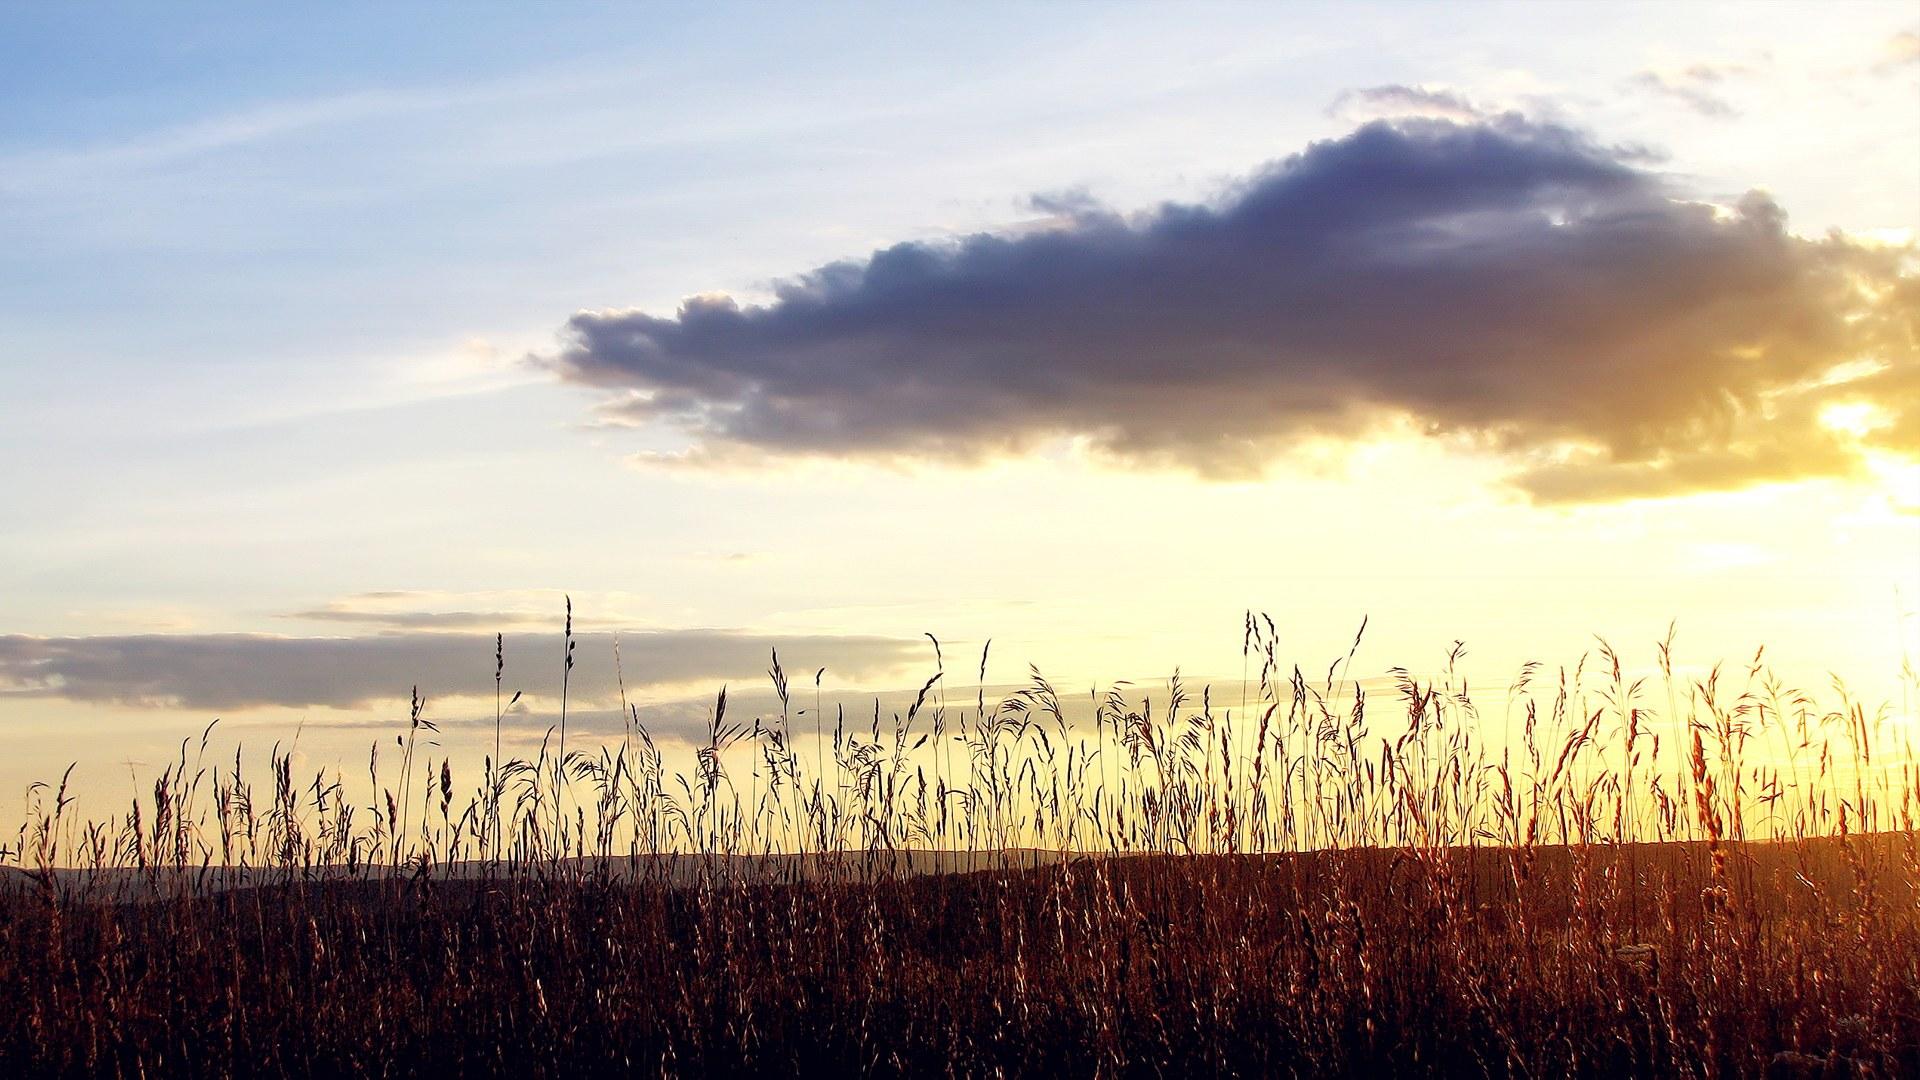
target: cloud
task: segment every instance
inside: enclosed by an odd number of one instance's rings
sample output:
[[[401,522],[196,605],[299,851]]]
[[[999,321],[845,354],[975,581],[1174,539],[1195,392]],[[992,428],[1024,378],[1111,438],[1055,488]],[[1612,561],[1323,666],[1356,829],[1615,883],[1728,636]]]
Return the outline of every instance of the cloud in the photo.
[[[1881,59],[1875,65],[1875,72],[1885,73],[1920,64],[1920,31],[1902,31],[1892,36],[1883,46]]]
[[[1676,101],[1704,116],[1722,118],[1738,115],[1738,110],[1717,92],[1730,77],[1747,74],[1749,69],[1742,65],[1719,65],[1702,63],[1676,71],[1643,70],[1630,79],[1630,84]]]
[[[308,621],[341,623],[411,630],[441,630],[502,629],[552,622],[552,616],[523,612],[497,611],[454,611],[436,612],[414,611],[366,611],[331,606],[323,608],[291,612],[284,617]]]
[[[1338,96],[1328,110],[1330,115],[1351,120],[1421,117],[1468,123],[1489,119],[1491,114],[1451,91],[1390,84],[1346,91]]]
[[[1511,455],[1518,487],[1544,501],[1654,496],[1861,472],[1859,449],[1820,423],[1821,407],[1863,389],[1828,377],[1837,365],[1890,372],[1875,402],[1902,428],[1919,411],[1912,251],[1789,234],[1783,209],[1757,191],[1726,207],[1691,197],[1637,158],[1565,128],[1509,117],[1473,124],[1428,120],[1371,123],[1255,172],[1214,205],[1169,204],[1133,217],[1082,204],[1062,227],[1014,236],[978,234],[950,244],[903,243],[779,283],[769,304],[748,307],[720,295],[688,299],[672,318],[635,311],[581,312],[568,323],[563,350],[545,360],[566,379],[606,391],[600,411],[628,423],[676,426],[691,443],[682,460],[699,463],[781,455],[979,460],[1071,439],[1119,463],[1182,468],[1215,478],[1253,478],[1308,438],[1357,438],[1405,426]]]
[[[331,638],[233,634],[66,637],[0,636],[0,697],[50,697],[82,702],[218,711],[274,706],[354,708],[406,699],[416,684],[427,697],[492,694],[496,639],[489,633],[404,633]],[[678,630],[619,634],[619,666],[629,693],[655,688],[681,688],[763,676],[774,647],[791,671],[825,667],[842,683],[886,676],[924,658],[924,642],[860,636],[767,636],[716,630]],[[564,657],[560,634],[506,634],[504,687],[548,699],[557,698]],[[613,634],[578,634],[569,694],[586,706],[618,702]]]
[[[564,594],[558,591],[451,593],[388,590],[363,592],[328,602],[322,606],[284,613],[279,617],[299,621],[339,624],[388,630],[481,630],[493,632],[534,627],[559,628]],[[635,598],[619,593],[599,593],[592,608],[598,615],[578,614],[575,627],[601,629],[625,629],[642,621],[630,614]]]

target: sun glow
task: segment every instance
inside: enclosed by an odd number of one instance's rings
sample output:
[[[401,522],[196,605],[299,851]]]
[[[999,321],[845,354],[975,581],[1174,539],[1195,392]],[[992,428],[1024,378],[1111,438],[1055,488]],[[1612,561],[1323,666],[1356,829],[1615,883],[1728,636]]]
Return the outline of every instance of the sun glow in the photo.
[[[1898,455],[1879,451],[1869,451],[1865,456],[1868,468],[1877,484],[1884,491],[1894,508],[1904,512],[1920,512],[1920,463]]]
[[[1883,409],[1871,402],[1859,401],[1849,401],[1826,406],[1820,413],[1820,422],[1826,429],[1858,439],[1863,438],[1892,422]]]

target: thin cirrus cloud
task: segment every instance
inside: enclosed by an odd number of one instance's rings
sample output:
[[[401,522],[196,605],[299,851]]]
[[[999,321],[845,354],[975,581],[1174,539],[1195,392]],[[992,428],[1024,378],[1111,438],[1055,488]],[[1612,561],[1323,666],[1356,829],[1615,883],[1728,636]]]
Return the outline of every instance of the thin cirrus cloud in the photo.
[[[502,611],[472,611],[420,612],[412,611],[370,612],[328,607],[289,613],[286,617],[306,621],[378,626],[398,630],[446,630],[499,629],[510,626],[518,627],[550,622],[552,617],[529,613]]]
[[[220,711],[267,707],[352,709],[407,698],[415,686],[428,697],[489,695],[494,689],[495,636],[475,633],[390,633],[348,637],[284,637],[264,634],[142,635],[75,637],[0,636],[0,697],[32,697],[149,707]],[[628,693],[763,677],[775,648],[791,671],[828,668],[842,684],[887,676],[923,658],[924,642],[865,636],[768,636],[717,630],[681,630],[619,634],[617,667],[613,633],[577,634],[569,693],[579,703],[617,704],[622,681]],[[559,633],[504,635],[505,687],[548,699],[558,694],[565,650]]]
[[[1721,93],[1725,83],[1731,78],[1748,74],[1750,70],[1743,65],[1718,65],[1701,63],[1676,71],[1643,70],[1629,80],[1633,86],[1671,99],[1704,116],[1719,118],[1733,117],[1739,112]]]
[[[487,594],[485,598],[492,606],[481,608],[462,606],[450,609],[440,606],[452,601],[467,605],[479,598],[471,594],[462,596],[413,591],[386,590],[365,592],[330,601],[323,606],[282,613],[279,617],[300,622],[334,624],[389,631],[499,631],[537,627],[558,627],[560,593]],[[575,618],[574,625],[583,629],[620,629],[634,626],[638,620],[620,609],[623,598],[617,594],[602,594],[601,616],[582,614]]]
[[[1345,91],[1338,96],[1327,110],[1329,115],[1354,120],[1369,120],[1391,118],[1425,117],[1463,122],[1474,122],[1487,119],[1490,113],[1459,94],[1448,90],[1396,84],[1388,84]]]
[[[1058,209],[1057,227],[936,244],[908,242],[783,280],[762,306],[711,295],[688,299],[672,317],[633,311],[580,312],[547,362],[567,380],[604,390],[601,413],[609,422],[677,427],[689,445],[668,460],[717,463],[773,455],[973,461],[1071,439],[1119,463],[1183,469],[1215,479],[1254,479],[1306,439],[1355,439],[1406,426],[1508,455],[1514,486],[1543,503],[1664,496],[1806,478],[1865,476],[1867,450],[1909,453],[1919,402],[1912,251],[1788,233],[1783,209],[1756,190],[1716,206],[1647,166],[1645,152],[1607,146],[1565,127],[1511,115],[1374,121],[1252,173],[1211,205],[1170,204],[1131,217],[1083,200]],[[1868,431],[1832,428],[1828,409],[1867,401],[1876,420]],[[1419,91],[1429,113],[1472,106]]]

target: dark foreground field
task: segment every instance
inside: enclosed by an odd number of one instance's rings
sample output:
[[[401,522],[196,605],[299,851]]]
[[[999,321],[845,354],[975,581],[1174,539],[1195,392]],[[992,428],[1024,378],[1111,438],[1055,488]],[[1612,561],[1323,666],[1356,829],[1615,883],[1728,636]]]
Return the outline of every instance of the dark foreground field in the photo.
[[[757,882],[717,861],[711,882],[631,861],[558,863],[503,879],[430,877],[246,886],[130,902],[60,898],[27,874],[14,878],[0,920],[0,1060],[7,1075],[816,1074],[1429,1074],[1511,1076],[1712,1075],[1884,1076],[1920,1074],[1920,935],[1916,931],[1912,834],[1745,846],[1713,854],[1705,844],[1435,850],[1377,849],[1285,856],[1148,856],[1070,860],[1022,869],[916,874],[873,873],[858,860],[796,876],[777,860],[760,865]]]
[[[62,785],[34,788],[17,838],[0,846],[0,1075],[805,1075],[1920,1076],[1920,777],[1909,724],[1846,697],[1824,706],[1751,665],[1743,687],[1712,673],[1683,681],[1661,646],[1661,679],[1630,679],[1609,648],[1550,679],[1531,664],[1486,719],[1453,674],[1429,684],[1400,671],[1396,704],[1328,676],[1319,686],[1275,658],[1271,624],[1248,618],[1249,679],[1234,710],[1172,682],[1158,703],[1113,689],[1077,729],[1044,679],[995,705],[949,708],[935,673],[906,712],[804,732],[776,658],[777,715],[732,721],[722,692],[688,769],[671,770],[635,714],[625,732],[568,752],[565,722],[530,760],[487,755],[477,783],[461,786],[417,694],[403,734],[375,743],[365,783],[350,786],[337,768],[296,781],[290,755],[275,751],[263,786],[236,749],[230,767],[188,748],[120,818],[85,820]]]

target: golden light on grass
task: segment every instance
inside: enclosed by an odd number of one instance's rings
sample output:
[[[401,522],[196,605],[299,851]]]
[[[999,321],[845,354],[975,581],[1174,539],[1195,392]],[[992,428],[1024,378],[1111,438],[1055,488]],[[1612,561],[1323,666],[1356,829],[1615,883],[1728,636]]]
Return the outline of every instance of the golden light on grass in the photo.
[[[39,789],[7,855],[0,919],[0,1054],[26,1072],[105,1074],[422,1071],[465,1073],[955,1072],[1579,1075],[1897,1074],[1919,1068],[1920,957],[1920,773],[1908,723],[1836,686],[1818,695],[1782,684],[1761,659],[1695,671],[1675,664],[1670,637],[1639,676],[1606,644],[1561,669],[1528,663],[1502,692],[1470,688],[1450,666],[1430,680],[1396,668],[1384,690],[1355,683],[1354,653],[1308,670],[1282,659],[1271,619],[1246,616],[1243,683],[1112,687],[1075,707],[1041,675],[998,701],[985,693],[985,665],[945,654],[907,707],[831,715],[771,657],[775,709],[747,718],[719,692],[686,765],[630,713],[620,736],[485,764],[482,776],[457,776],[418,697],[401,731],[374,743],[363,785],[335,770],[301,778],[277,747],[264,773],[209,758],[202,732],[121,817],[86,822],[73,815],[65,782]]]

